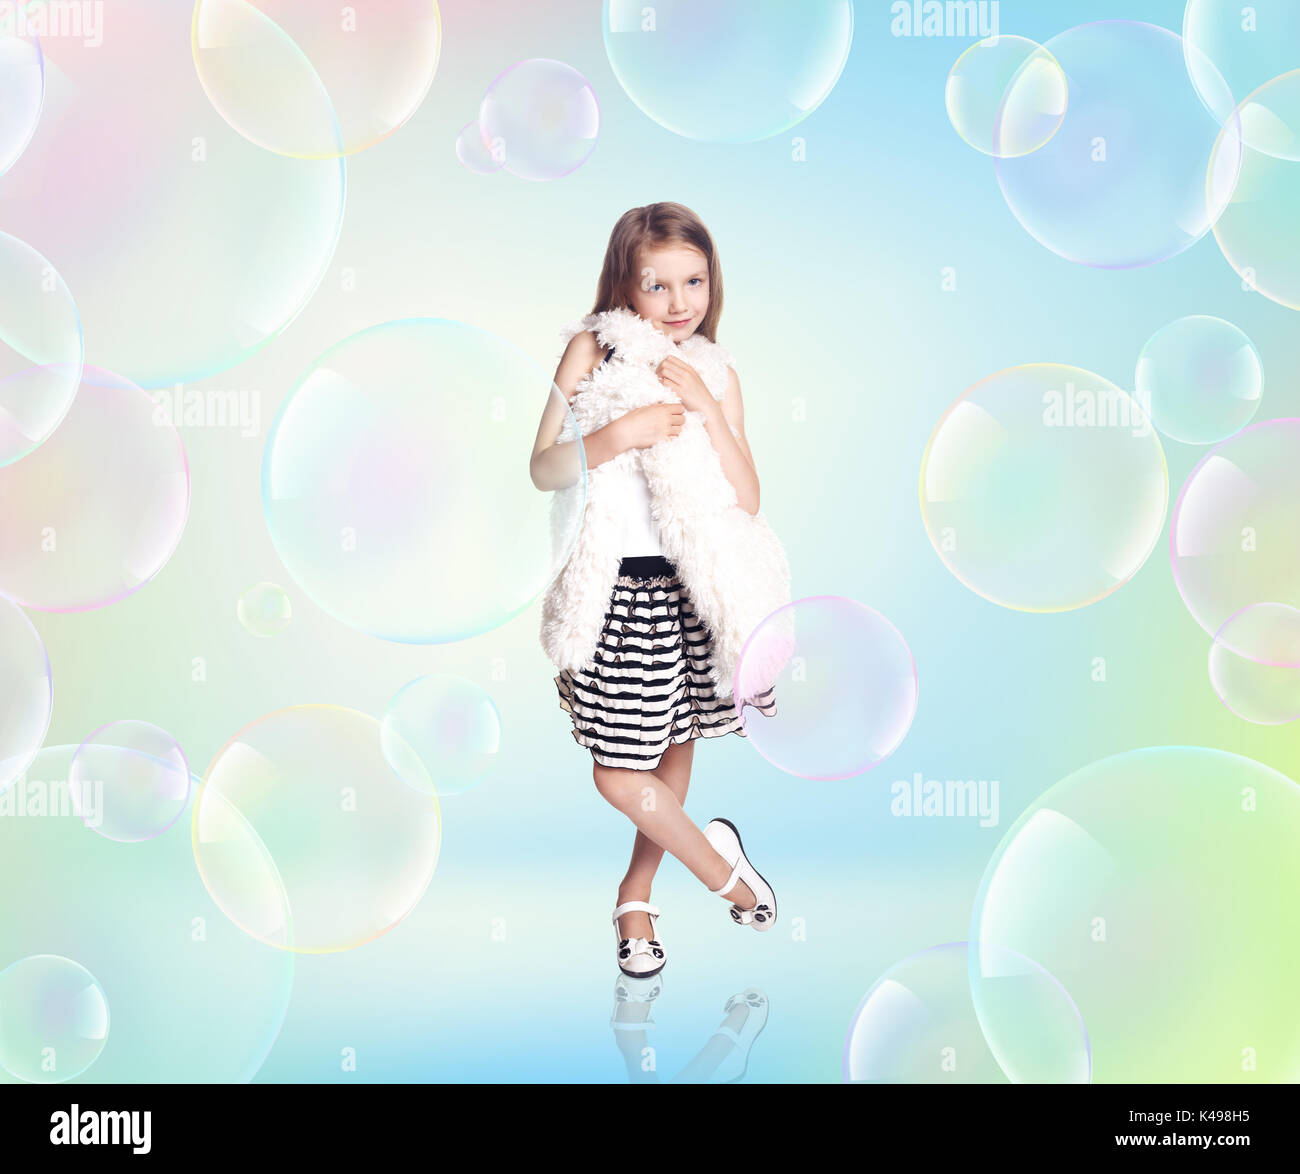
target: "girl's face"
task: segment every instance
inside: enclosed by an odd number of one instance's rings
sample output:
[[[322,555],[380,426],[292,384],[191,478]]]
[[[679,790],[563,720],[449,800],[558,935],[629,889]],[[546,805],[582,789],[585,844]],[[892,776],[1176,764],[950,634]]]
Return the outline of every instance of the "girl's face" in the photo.
[[[682,342],[697,329],[708,310],[710,299],[707,258],[700,252],[689,246],[674,244],[656,248],[642,248],[638,255],[638,285],[631,297],[632,307],[640,317],[650,322],[675,342]]]

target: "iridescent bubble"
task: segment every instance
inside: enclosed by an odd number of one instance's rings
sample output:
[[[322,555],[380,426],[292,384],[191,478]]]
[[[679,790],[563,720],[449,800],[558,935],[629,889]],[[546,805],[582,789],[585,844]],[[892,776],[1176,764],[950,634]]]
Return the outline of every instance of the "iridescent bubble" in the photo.
[[[798,5],[775,3],[754,4],[739,0],[667,0],[649,7],[637,0],[605,0],[603,29],[606,51],[614,74],[632,102],[654,122],[685,138],[711,142],[754,142],[788,130],[812,113],[831,93],[847,61],[853,33],[853,7],[849,0],[808,0]]]
[[[1061,125],[1048,143],[1026,156],[994,160],[999,182],[1010,210],[1036,240],[1065,259],[1097,267],[1120,268],[1152,264],[1175,256],[1206,234],[1226,204],[1240,161],[1240,144],[1215,156],[1215,181],[1207,188],[1207,172],[1221,123],[1205,107],[1189,82],[1182,39],[1168,30],[1144,22],[1107,20],[1074,27],[1048,40],[1043,47],[1063,69],[1068,83],[1068,107]],[[1208,62],[1201,75],[1208,86],[1215,74]]]
[[[1000,605],[1026,611],[1064,611],[1090,604],[1114,591],[1140,569],[1161,535],[1168,497],[1167,470],[1161,443],[1138,402],[1099,374],[1060,364],[1027,364],[998,372],[973,385],[950,407],[932,433],[921,463],[920,490],[923,517],[932,545],[950,571],[972,591]]]
[[[338,706],[304,705],[269,713],[238,732],[212,759],[195,799],[192,828],[194,851],[205,885],[226,914],[253,937],[284,950],[315,954],[350,949],[386,933],[416,905],[432,879],[440,841],[440,819],[436,796],[405,785],[382,755],[380,723],[367,715]],[[274,918],[282,890],[290,918]]]
[[[1214,227],[1214,235],[1226,260],[1242,278],[1242,289],[1256,291],[1289,309],[1300,309],[1300,161],[1300,69],[1268,82],[1244,101],[1240,111],[1240,125],[1254,127],[1252,143],[1266,142],[1269,151],[1250,144],[1243,149],[1237,139],[1240,128],[1226,127],[1215,146],[1216,159],[1211,172],[1212,198],[1225,206]],[[1233,159],[1240,155],[1239,176],[1234,185],[1226,181]],[[1260,127],[1270,127],[1267,137]]]
[[[21,774],[39,750],[48,728],[53,706],[51,672],[47,654],[40,636],[25,613],[8,598],[0,595],[0,793]]]
[[[1209,655],[1209,675],[1216,693],[1225,706],[1237,716],[1253,723],[1271,725],[1286,723],[1300,718],[1300,610],[1283,604],[1261,603],[1244,609],[1231,618],[1212,643]],[[1267,652],[1274,659],[1265,664],[1230,651],[1229,643]]]
[[[0,972],[0,1067],[19,1080],[35,1083],[54,1083],[75,1078],[93,1065],[104,1049],[109,1030],[109,1008],[105,992],[92,973],[78,963],[61,955],[45,954],[21,958]]]
[[[1267,82],[1295,69],[1300,60],[1300,6],[1292,0],[1254,0],[1247,6],[1236,0],[1188,0],[1184,13],[1183,36],[1189,75],[1204,103],[1218,121],[1225,124],[1233,119],[1234,107]],[[1266,105],[1244,113],[1240,125],[1242,139],[1251,149],[1298,160],[1300,122],[1284,117],[1279,122],[1266,115]]]
[[[777,701],[776,714],[766,717],[752,705],[741,703],[745,730],[751,744],[769,762],[790,774],[808,779],[841,779],[864,773],[889,756],[905,737],[916,711],[918,688],[915,662],[904,638],[883,615],[856,601],[834,596],[814,596],[795,601],[768,616],[747,639],[737,667],[734,696],[743,699],[755,698],[771,684]],[[772,669],[775,664],[784,666],[774,679]]]
[[[184,753],[171,735],[151,723],[135,720],[120,720],[103,725],[81,744],[73,758],[69,776],[74,807],[89,828],[108,839],[126,844],[155,838],[173,825],[187,806],[190,789],[190,771]]]
[[[1252,613],[1250,621],[1229,626],[1230,619],[1257,603],[1300,609],[1300,460],[1300,418],[1284,418],[1254,423],[1209,451],[1188,476],[1172,514],[1169,542],[1175,583],[1194,619],[1228,651],[1262,664],[1300,665],[1289,653],[1289,629],[1284,625],[1274,631],[1269,620],[1285,613],[1275,610]]]
[[[472,786],[494,766],[500,747],[501,717],[490,696],[473,682],[453,675],[438,674],[419,677],[402,688],[390,701],[382,720],[382,745],[385,758],[402,780],[419,791],[441,795],[460,793]]]
[[[1011,951],[986,947],[984,974],[967,943],[950,943],[916,953],[902,960],[877,979],[855,1011],[842,1054],[844,1082],[881,1083],[1088,1083],[1091,1066],[1087,1030],[1069,994],[1043,968]],[[992,1006],[999,1032],[1000,1055],[991,1050],[972,996],[972,982],[975,975],[985,1002]]]
[[[961,54],[949,74],[945,88],[945,103],[952,126],[966,143],[986,154],[1001,157],[1014,157],[1035,151],[1051,139],[1064,119],[1068,98],[1066,79],[1055,59],[1040,44],[1018,36],[999,35],[976,42]]]
[[[413,319],[372,326],[335,345],[314,363],[287,396],[268,436],[263,465],[263,506],[270,534],[283,563],[304,593],[337,621],[390,641],[443,644],[491,630],[528,608],[566,562],[582,522],[586,479],[580,445],[570,449],[572,486],[558,494],[555,509],[530,479],[527,457],[536,440],[539,397],[563,395],[533,359],[492,333],[449,320]]]
[[[388,137],[411,117],[429,90],[438,63],[441,39],[439,8],[432,0],[391,0],[342,11],[314,0],[199,0],[194,9],[193,54],[200,81],[211,102],[229,124],[252,142],[286,156],[317,159],[357,153]]]
[[[292,605],[286,592],[276,583],[264,582],[250,587],[241,597],[237,605],[237,615],[242,626],[252,635],[264,638],[273,636],[285,629],[292,617]]]
[[[504,144],[499,144],[496,153],[485,141],[479,122],[475,119],[462,128],[456,140],[456,152],[458,160],[469,170],[482,174],[489,174],[501,169],[505,161]]]
[[[972,914],[971,946],[1012,950],[1042,966],[1068,991],[1087,1025],[1095,1083],[1264,1083],[1292,1081],[1300,1068],[1300,1020],[1295,1011],[1295,975],[1300,967],[1300,911],[1290,896],[1300,885],[1300,788],[1290,779],[1257,762],[1215,749],[1158,747],[1123,753],[1086,766],[1050,788],[1032,803],[1002,839],[984,875]],[[1003,1045],[998,1016],[984,1016],[986,994],[978,980],[971,989],[994,1053]]]
[[[290,324],[317,288],[332,259],[345,201],[343,162],[287,159],[247,142],[220,117],[203,91],[189,50],[193,5],[170,0],[137,0],[115,8],[99,45],[67,35],[46,40],[46,96],[42,118],[21,162],[0,183],[0,225],[47,256],[76,296],[84,327],[86,360],[152,390],[202,378],[243,361]]]
[[[18,239],[0,232],[0,467],[13,463],[37,447],[56,429],[72,405],[82,373],[82,337],[79,316],[68,287],[46,258]]]
[[[253,1078],[274,1044],[289,1003],[295,956],[255,941],[227,919],[202,886],[191,848],[189,810],[164,834],[138,843],[118,843],[93,833],[76,813],[70,774],[75,745],[42,748],[24,776],[0,796],[0,873],[11,887],[21,887],[22,900],[10,902],[0,922],[0,960],[45,953],[74,957],[98,979],[112,1009],[112,1031],[101,1055],[83,1077],[85,1082],[173,1084],[247,1082]],[[0,1070],[0,1085],[11,1080]]]
[[[39,121],[44,93],[44,72],[43,59],[39,43],[35,37],[0,30],[0,176],[4,175],[24,151],[32,136]]]
[[[1135,386],[1139,399],[1157,429],[1169,437],[1189,444],[1207,444],[1219,442],[1243,428],[1257,412],[1262,394],[1263,374],[1261,359],[1249,337],[1236,326],[1217,317],[1196,315],[1177,319],[1158,330],[1143,347],[1136,367]]]
[[[189,491],[188,461],[178,434],[169,421],[155,419],[155,402],[138,387],[110,373],[89,368],[69,413],[52,436],[21,461],[0,469],[0,589],[22,605],[44,611],[78,611],[109,605],[137,591],[165,565],[179,542],[188,513]]]
[[[482,98],[478,119],[483,142],[491,145],[491,156],[500,158],[505,171],[528,180],[552,180],[572,172],[584,162],[595,146],[600,124],[599,108],[591,85],[579,72],[563,62],[542,58],[520,61],[495,78]]]

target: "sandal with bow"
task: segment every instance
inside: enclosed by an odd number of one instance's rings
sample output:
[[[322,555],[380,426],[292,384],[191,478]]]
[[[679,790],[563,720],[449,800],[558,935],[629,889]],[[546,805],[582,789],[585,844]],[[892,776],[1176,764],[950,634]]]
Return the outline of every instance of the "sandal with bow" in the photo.
[[[625,975],[635,978],[646,978],[659,973],[666,963],[665,951],[657,938],[626,938],[621,936],[618,921],[623,914],[633,911],[644,911],[651,917],[653,934],[660,911],[656,906],[644,901],[629,901],[616,906],[612,918],[617,945],[616,952],[619,969]]]
[[[771,929],[777,916],[776,896],[770,886],[749,861],[744,852],[738,831],[730,821],[715,817],[704,829],[704,834],[714,848],[732,868],[731,874],[719,888],[709,890],[719,896],[731,891],[738,881],[743,881],[755,896],[756,902],[752,908],[744,909],[733,903],[729,911],[732,918],[737,924],[748,925],[761,932]]]

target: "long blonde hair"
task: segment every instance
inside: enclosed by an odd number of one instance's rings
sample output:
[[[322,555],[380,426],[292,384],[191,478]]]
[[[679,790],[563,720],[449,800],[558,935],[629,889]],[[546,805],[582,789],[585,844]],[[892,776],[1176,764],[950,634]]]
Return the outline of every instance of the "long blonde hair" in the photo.
[[[668,244],[680,244],[696,249],[706,258],[710,291],[709,309],[696,331],[714,343],[723,302],[722,276],[716,248],[709,232],[701,220],[691,209],[675,202],[658,202],[629,210],[620,217],[610,235],[599,279],[593,314],[620,308],[631,309],[630,291],[635,288],[640,276],[637,270],[637,253],[644,246],[659,247]]]

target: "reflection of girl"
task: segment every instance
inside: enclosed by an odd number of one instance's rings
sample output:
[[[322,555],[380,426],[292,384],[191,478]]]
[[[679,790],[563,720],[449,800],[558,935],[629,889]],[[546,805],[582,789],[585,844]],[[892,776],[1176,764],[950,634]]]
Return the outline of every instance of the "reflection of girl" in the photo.
[[[737,703],[732,687],[744,642],[766,616],[789,602],[789,573],[783,549],[759,511],[759,480],[746,438],[740,385],[728,352],[714,340],[722,303],[721,274],[712,238],[692,211],[675,203],[658,203],[626,212],[611,232],[593,313],[565,332],[570,337],[554,378],[573,415],[554,393],[541,421],[530,469],[536,486],[565,493],[580,432],[587,464],[586,502],[577,543],[543,601],[542,645],[558,669],[560,704],[572,717],[574,739],[591,750],[596,789],[638,827],[630,865],[619,889],[614,919],[619,967],[627,974],[650,975],[663,968],[666,952],[655,934],[650,885],[665,850],[679,858],[705,885],[731,903],[732,919],[766,931],[776,916],[775,894],[746,858],[733,824],[715,819],[702,832],[683,811],[696,738],[744,732],[739,709],[746,703],[768,717],[776,712],[773,689],[753,688]]]

